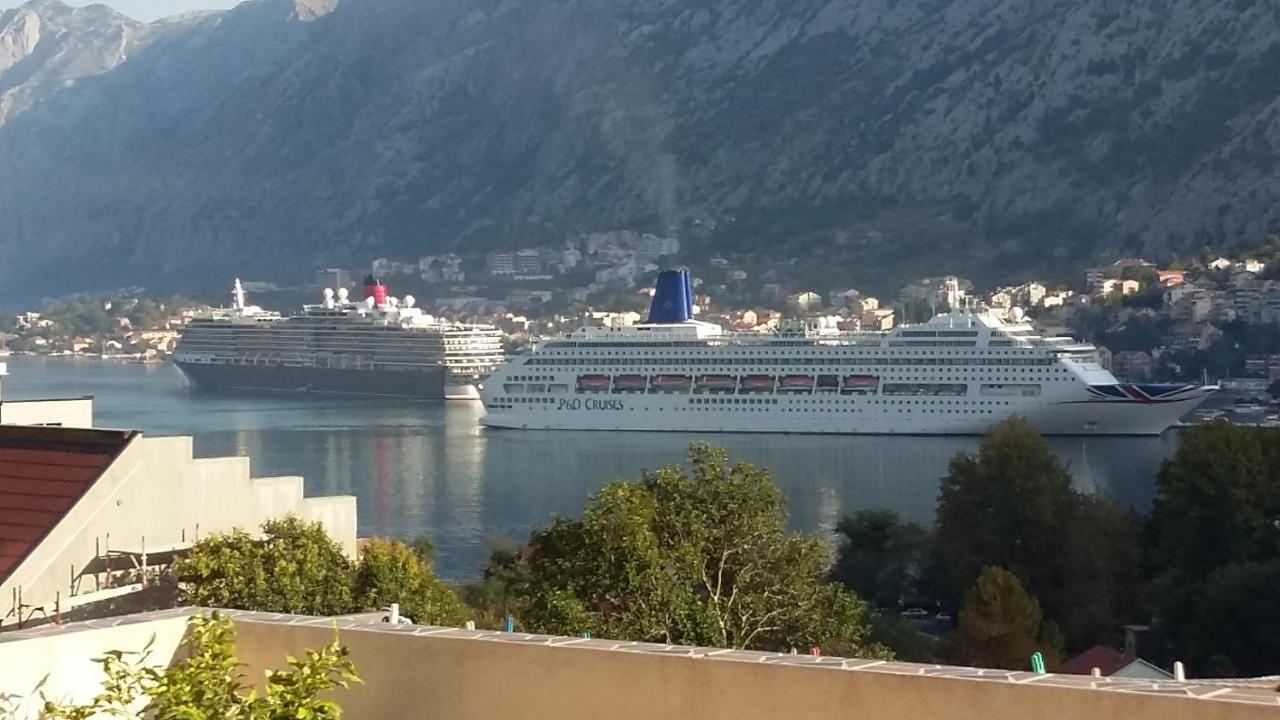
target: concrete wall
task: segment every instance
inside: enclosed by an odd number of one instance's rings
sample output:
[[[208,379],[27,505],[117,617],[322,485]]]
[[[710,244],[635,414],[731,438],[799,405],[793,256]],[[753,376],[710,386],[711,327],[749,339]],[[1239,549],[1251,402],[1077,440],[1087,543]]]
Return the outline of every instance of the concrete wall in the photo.
[[[313,619],[231,612],[236,624],[236,651],[249,681],[261,679],[266,668],[284,668],[285,657],[331,643],[337,630],[364,682],[334,695],[350,720],[412,719],[487,720],[510,717],[531,720],[741,720],[753,718],[873,718],[877,720],[1077,720],[1083,717],[1134,720],[1275,720],[1280,707],[1273,681],[1224,685],[1103,679],[731,651],[418,627],[392,626],[361,617]],[[37,686],[54,699],[85,700],[100,689],[102,677],[88,660],[112,649],[137,651],[155,635],[154,665],[164,665],[174,656],[190,609],[0,635],[0,717],[35,720],[38,708]]]
[[[884,664],[866,669],[787,664],[812,659],[730,652],[710,658],[707,651],[687,648],[669,652],[660,647],[625,644],[614,650],[605,641],[464,637],[465,631],[436,631],[435,635],[411,635],[411,627],[394,631],[388,625],[385,631],[343,631],[340,635],[365,683],[336,696],[351,720],[411,719],[487,720],[518,717],[533,720],[648,720],[742,720],[746,718],[874,718],[878,720],[931,720],[967,718],[990,720],[1077,720],[1081,718],[1121,718],[1125,720],[1276,719],[1280,707],[1195,699],[1167,687],[1161,695],[1150,682],[1135,690],[1103,680],[1109,691],[1088,688],[1088,679],[1053,676],[1013,679],[1000,672],[983,679],[960,677],[967,669]],[[238,621],[238,652],[249,678],[260,677],[265,669],[280,666],[285,653],[297,654],[333,641],[333,627]]]
[[[60,703],[83,703],[102,690],[102,668],[91,661],[112,650],[140,651],[152,643],[151,667],[164,667],[170,664],[185,633],[187,616],[175,616],[166,619],[137,624],[87,629],[64,633],[48,633],[38,639],[13,642],[0,642],[0,717],[9,720],[34,720],[39,717],[44,698]]]
[[[93,398],[79,398],[62,400],[0,401],[0,425],[26,425],[57,426],[88,429],[93,427]]]
[[[69,598],[73,574],[80,572],[95,555],[96,549],[142,551],[144,542],[149,553],[167,546],[183,546],[212,533],[241,528],[254,532],[265,520],[293,513],[308,521],[320,521],[351,557],[356,553],[356,498],[348,496],[304,499],[302,477],[251,479],[249,458],[193,459],[193,440],[189,437],[141,438],[134,441],[44,541],[0,587],[0,618],[12,610],[14,589],[21,586],[23,604],[32,607],[43,606],[51,616],[58,596]],[[81,591],[94,590],[92,578],[81,581]],[[3,625],[15,624],[12,615]]]

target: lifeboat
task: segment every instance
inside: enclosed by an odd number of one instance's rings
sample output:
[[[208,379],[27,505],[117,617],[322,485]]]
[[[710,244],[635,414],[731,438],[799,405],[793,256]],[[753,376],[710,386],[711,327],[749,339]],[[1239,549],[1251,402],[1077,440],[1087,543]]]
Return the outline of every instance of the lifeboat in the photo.
[[[741,383],[741,390],[745,393],[768,393],[773,391],[775,386],[775,378],[771,376],[757,375],[742,376]]]
[[[821,393],[831,393],[838,392],[840,388],[840,378],[835,375],[821,375],[817,377],[817,391]]]
[[[843,380],[842,392],[846,394],[867,394],[876,392],[879,385],[879,378],[876,376],[864,375],[853,375],[846,376]]]
[[[584,375],[577,378],[577,388],[579,392],[607,392],[610,388],[610,377],[603,375]]]
[[[808,393],[812,392],[815,377],[806,375],[788,375],[781,378],[779,385],[779,392],[791,392]]]
[[[732,393],[737,387],[737,378],[729,375],[706,375],[698,377],[696,385],[695,391],[699,393]]]
[[[620,375],[613,378],[613,390],[616,393],[629,392],[643,392],[647,389],[648,383],[648,377],[641,375]]]
[[[689,393],[692,382],[691,376],[676,375],[659,375],[652,378],[650,385],[650,391],[656,393]]]

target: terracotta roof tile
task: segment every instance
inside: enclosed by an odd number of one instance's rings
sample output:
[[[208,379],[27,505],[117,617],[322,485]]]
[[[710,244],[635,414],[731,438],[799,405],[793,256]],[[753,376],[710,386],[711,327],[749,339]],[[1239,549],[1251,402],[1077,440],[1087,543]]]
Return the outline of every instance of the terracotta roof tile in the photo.
[[[0,426],[0,582],[4,581],[71,509],[137,434],[133,432],[6,426]]]

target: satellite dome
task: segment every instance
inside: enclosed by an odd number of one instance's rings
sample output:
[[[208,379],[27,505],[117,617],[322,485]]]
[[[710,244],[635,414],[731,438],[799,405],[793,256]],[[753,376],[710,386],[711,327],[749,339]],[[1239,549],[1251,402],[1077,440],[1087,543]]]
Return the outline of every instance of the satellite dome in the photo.
[[[406,308],[413,308],[416,303],[416,298],[412,295],[406,295],[403,299],[403,303]]]

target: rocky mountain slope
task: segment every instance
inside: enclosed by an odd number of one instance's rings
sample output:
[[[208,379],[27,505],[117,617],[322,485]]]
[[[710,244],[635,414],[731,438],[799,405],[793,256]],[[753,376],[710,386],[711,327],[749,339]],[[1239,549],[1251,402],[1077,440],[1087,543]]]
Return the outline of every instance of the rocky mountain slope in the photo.
[[[102,5],[72,8],[56,0],[36,0],[17,8],[0,11],[0,125],[40,98],[66,88],[82,78],[98,75],[112,70],[174,24],[142,25]]]
[[[260,0],[163,36],[108,73],[58,91],[0,128],[0,251],[24,263],[0,268],[0,287],[52,290],[55,286],[222,283],[232,273],[269,277],[304,272],[319,262],[358,264],[380,255],[407,256],[445,248],[519,244],[600,229],[677,226],[708,218],[720,228],[705,243],[805,256],[857,283],[952,268],[988,275],[1050,270],[1106,253],[1167,254],[1256,239],[1280,224],[1280,9],[1265,0],[1133,0],[543,0]]]

